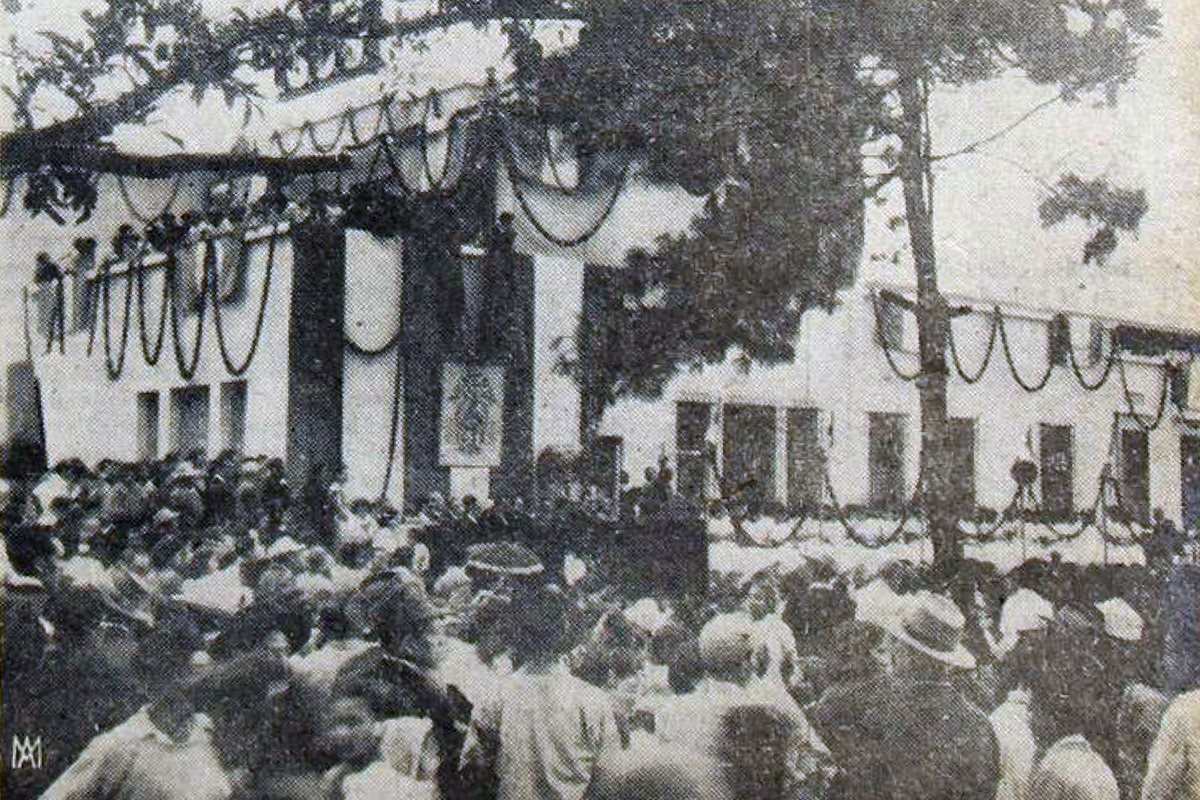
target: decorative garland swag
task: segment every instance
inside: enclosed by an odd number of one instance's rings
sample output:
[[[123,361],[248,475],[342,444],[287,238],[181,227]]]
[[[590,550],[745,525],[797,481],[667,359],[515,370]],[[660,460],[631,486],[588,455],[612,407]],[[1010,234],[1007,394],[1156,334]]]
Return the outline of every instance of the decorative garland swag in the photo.
[[[196,322],[189,349],[181,335],[179,269],[179,261],[175,249],[166,254],[158,330],[152,347],[147,330],[144,280],[145,265],[143,254],[128,261],[124,307],[121,325],[120,346],[114,360],[111,324],[111,288],[113,261],[104,262],[98,282],[101,296],[101,314],[92,316],[92,328],[87,353],[91,354],[97,316],[102,316],[106,369],[110,379],[115,380],[123,374],[135,286],[137,290],[139,336],[145,361],[150,366],[155,366],[161,355],[168,320],[170,324],[173,351],[179,376],[189,381],[197,371],[202,351],[207,307],[211,304],[219,354],[227,374],[235,377],[243,375],[251,366],[261,341],[274,270],[277,245],[278,229],[273,229],[267,237],[268,252],[256,308],[252,334],[244,357],[236,360],[231,353],[222,313],[222,298],[213,236],[202,240],[202,267],[196,299]],[[237,256],[237,274],[246,275],[251,247],[242,241]],[[228,238],[240,241],[245,232],[240,230]]]
[[[1073,347],[1068,340],[1066,348],[1071,370],[1079,384],[1085,391],[1096,392],[1106,384],[1115,367],[1118,374],[1129,415],[1138,427],[1147,432],[1157,429],[1165,417],[1173,367],[1169,364],[1162,364],[1159,396],[1155,413],[1149,419],[1137,412],[1133,394],[1129,388],[1126,373],[1126,359],[1119,353],[1115,343],[1110,344],[1105,362],[1097,379],[1090,381],[1084,375]],[[947,331],[947,343],[956,372],[968,384],[978,383],[984,375],[990,363],[998,338],[1011,376],[1026,393],[1035,393],[1045,388],[1057,365],[1053,358],[1048,359],[1045,372],[1033,383],[1022,377],[1016,365],[1002,310],[996,305],[992,311],[987,342],[982,362],[976,371],[970,372],[963,367],[952,328]],[[872,300],[876,338],[880,343],[886,360],[893,373],[903,381],[912,382],[921,376],[921,369],[907,373],[898,364],[891,344],[884,331],[881,301],[878,293],[872,291]]]

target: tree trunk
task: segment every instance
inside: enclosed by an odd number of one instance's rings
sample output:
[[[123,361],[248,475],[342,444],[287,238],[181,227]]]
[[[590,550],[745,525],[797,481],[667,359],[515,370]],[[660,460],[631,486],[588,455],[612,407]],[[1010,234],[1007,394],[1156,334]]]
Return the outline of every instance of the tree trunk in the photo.
[[[948,579],[957,573],[963,554],[957,527],[958,520],[953,501],[952,463],[948,437],[947,380],[947,344],[948,308],[938,289],[932,213],[931,188],[927,171],[929,155],[924,126],[927,108],[919,71],[915,66],[902,70],[899,87],[902,111],[900,173],[905,202],[907,223],[917,279],[916,315],[918,331],[921,374],[917,381],[920,403],[921,428],[920,491],[933,548],[935,574]]]

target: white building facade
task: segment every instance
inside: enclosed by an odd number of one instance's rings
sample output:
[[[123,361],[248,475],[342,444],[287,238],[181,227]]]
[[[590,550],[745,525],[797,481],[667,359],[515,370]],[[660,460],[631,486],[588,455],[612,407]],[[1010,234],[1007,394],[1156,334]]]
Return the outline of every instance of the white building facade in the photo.
[[[117,224],[131,221],[115,177],[101,181],[101,209],[84,229],[64,229],[53,255],[67,268],[60,313],[56,280],[29,287],[29,353],[38,382],[48,459],[155,458],[171,451],[232,450],[287,459],[294,481],[319,465],[329,473],[344,465],[348,493],[412,507],[434,492],[486,496],[517,492],[541,452],[578,452],[584,427],[580,387],[561,367],[580,331],[585,284],[621,267],[629,251],[686,229],[705,199],[642,179],[635,166],[613,203],[608,189],[563,192],[552,186],[527,186],[519,199],[503,166],[495,174],[482,231],[511,218],[512,254],[500,274],[474,244],[436,253],[409,234],[388,236],[283,218],[208,229],[179,257],[176,323],[164,305],[165,256],[114,259],[106,242]],[[962,508],[1004,509],[1015,491],[1010,466],[1023,458],[1040,466],[1039,498],[1046,511],[1065,516],[1092,505],[1103,470],[1110,470],[1132,511],[1142,517],[1155,507],[1193,527],[1200,522],[1200,375],[1193,361],[1200,330],[1155,329],[1147,336],[1162,346],[1126,347],[1129,331],[1145,333],[1134,306],[1118,315],[1011,303],[1005,296],[952,296],[954,340],[970,383],[951,371],[948,402]],[[646,469],[671,464],[679,491],[713,498],[730,485],[751,483],[760,499],[794,507],[826,503],[825,470],[841,504],[885,507],[903,504],[917,488],[920,438],[917,388],[895,373],[916,370],[913,316],[887,298],[909,294],[905,281],[882,280],[864,269],[833,311],[808,311],[790,364],[741,367],[736,359],[676,376],[657,399],[622,399],[605,410],[595,429],[614,464],[638,485]],[[485,366],[501,377],[487,386],[494,408],[480,411],[486,442],[474,460],[447,457],[447,372]],[[452,124],[444,122],[414,143],[397,138],[393,155],[412,184],[425,189],[458,169]],[[474,344],[498,298],[506,308],[503,332],[480,354]],[[70,240],[82,233],[102,241],[94,261],[76,262]],[[443,92],[442,107],[469,110],[479,91]],[[145,180],[134,199],[148,209],[162,188]],[[1004,314],[1007,347],[989,333],[994,308]],[[205,263],[219,286],[200,301]],[[411,103],[395,112],[400,121],[422,114]],[[1005,350],[1022,381],[1045,386],[1026,392],[1012,374]],[[554,177],[572,180],[573,163],[563,161]],[[45,235],[17,245],[48,251]],[[979,372],[991,338],[989,366]]]

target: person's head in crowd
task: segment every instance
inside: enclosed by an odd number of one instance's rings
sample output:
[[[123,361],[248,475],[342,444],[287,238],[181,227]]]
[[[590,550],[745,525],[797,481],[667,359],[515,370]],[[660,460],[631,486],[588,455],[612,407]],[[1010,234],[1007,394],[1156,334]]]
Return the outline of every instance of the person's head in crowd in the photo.
[[[298,593],[262,599],[256,597],[251,604],[238,610],[231,619],[226,620],[216,638],[210,643],[208,650],[215,659],[227,659],[242,653],[258,651],[276,651],[296,652],[309,640],[312,630],[312,616]]]
[[[801,770],[795,760],[799,755],[794,743],[804,734],[796,717],[766,703],[748,703],[727,708],[720,717],[720,733],[717,738],[720,762],[725,766],[726,781],[733,800],[782,800],[807,795],[794,783]]]
[[[363,586],[358,599],[367,623],[387,655],[425,667],[433,663],[432,647],[433,621],[422,586],[408,571],[397,570],[374,576]]]
[[[160,616],[155,625],[140,638],[134,659],[137,673],[152,695],[165,691],[170,684],[178,683],[180,675],[187,673],[193,655],[204,648],[205,644],[202,630],[196,620],[189,613],[172,613]]]
[[[356,638],[360,633],[344,599],[332,599],[322,605],[317,614],[317,627],[324,642],[338,641]]]
[[[1124,599],[1116,597],[1095,604],[1095,608],[1102,614],[1102,634],[1099,644],[1098,653],[1107,666],[1107,671],[1114,681],[1126,686],[1136,683],[1150,684],[1153,680],[1154,660],[1157,654],[1148,641],[1145,623],[1141,615]]]
[[[261,754],[271,748],[272,730],[262,722],[271,716],[276,699],[286,690],[292,675],[285,660],[260,650],[202,666],[184,684],[187,699],[194,711],[205,714],[212,722],[212,740],[222,764],[228,769],[253,768]]]
[[[708,621],[700,630],[698,641],[701,662],[706,676],[719,681],[744,685],[754,676],[755,630],[753,619],[743,613],[730,613],[719,615]]]
[[[463,516],[470,519],[476,519],[479,515],[482,509],[478,500],[473,494],[468,494],[463,496],[461,503],[461,511]]]
[[[681,695],[693,691],[704,677],[704,667],[700,652],[698,639],[692,636],[675,650],[674,655],[668,666],[668,684],[673,693]]]
[[[584,800],[732,800],[726,782],[726,770],[710,755],[691,748],[684,748],[668,745],[630,748],[596,766],[597,770],[584,795]]]
[[[180,517],[179,512],[169,507],[162,507],[155,512],[151,521],[150,529],[152,537],[161,539],[172,536],[178,529]]]
[[[105,620],[108,609],[100,592],[91,588],[78,587],[63,583],[54,591],[48,593],[43,615],[53,628],[55,646],[65,650],[71,648],[82,648],[99,641],[100,623]]]
[[[746,611],[754,620],[760,620],[776,612],[780,605],[780,595],[775,579],[770,576],[761,576],[751,581],[744,605]]]
[[[1078,734],[1095,743],[1103,737],[1111,714],[1107,668],[1099,653],[1099,643],[1103,634],[1103,619],[1096,609],[1069,605],[1058,610],[1047,631],[1030,673],[1031,689],[1031,728],[1039,743],[1046,747],[1067,735]]]
[[[664,666],[670,666],[681,648],[693,638],[689,630],[682,624],[674,620],[667,620],[652,635],[648,649],[648,656],[651,663]]]
[[[813,585],[801,593],[790,595],[781,616],[795,634],[799,651],[803,653],[820,653],[826,651],[829,638],[855,619],[856,603],[843,586]]]
[[[381,737],[381,730],[373,710],[365,698],[351,695],[339,695],[332,700],[323,715],[325,722],[315,734],[312,745],[316,759],[322,764],[344,764],[352,770],[361,770],[379,757]]]
[[[18,574],[39,577],[54,573],[56,552],[54,545],[54,540],[35,528],[24,525],[18,525],[4,531],[6,549],[9,562]]]
[[[528,592],[518,601],[514,601],[510,607],[506,640],[514,665],[534,669],[547,667],[561,656],[567,650],[567,599],[556,585],[544,585]]]
[[[440,602],[451,603],[456,598],[460,599],[465,597],[468,602],[473,591],[473,585],[471,577],[463,567],[457,566],[450,566],[433,582],[432,593]]]
[[[975,669],[976,659],[963,644],[962,639],[966,624],[964,616],[948,597],[930,592],[918,592],[903,597],[903,608],[886,630],[878,650],[881,661],[886,671],[899,678],[920,681],[941,681],[956,672]]]

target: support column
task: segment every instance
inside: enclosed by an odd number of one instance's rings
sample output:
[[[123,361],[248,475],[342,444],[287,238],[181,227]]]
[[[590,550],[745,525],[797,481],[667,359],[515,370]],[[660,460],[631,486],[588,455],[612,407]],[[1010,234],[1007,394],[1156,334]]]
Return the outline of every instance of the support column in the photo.
[[[435,492],[444,496],[450,491],[448,470],[439,464],[439,422],[441,406],[441,369],[447,355],[455,350],[455,299],[447,282],[449,265],[446,256],[423,237],[414,236],[410,243],[410,256],[402,277],[402,306],[405,311],[402,339],[404,354],[403,392],[404,492],[405,502],[411,508],[419,507]]]
[[[293,284],[289,325],[289,350],[291,367],[288,378],[288,408],[287,468],[289,481],[293,487],[305,487],[310,473],[320,470],[328,481],[342,464],[342,424],[345,232],[340,224],[315,219],[295,226],[292,231],[294,247]]]
[[[580,423],[581,399],[579,386],[573,377],[562,372],[563,358],[572,358],[582,307],[584,264],[577,260],[538,255],[534,257],[534,383],[533,448],[535,460],[546,449],[577,453],[580,446]]]

